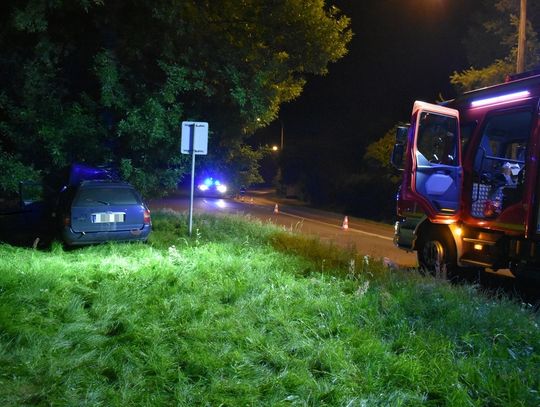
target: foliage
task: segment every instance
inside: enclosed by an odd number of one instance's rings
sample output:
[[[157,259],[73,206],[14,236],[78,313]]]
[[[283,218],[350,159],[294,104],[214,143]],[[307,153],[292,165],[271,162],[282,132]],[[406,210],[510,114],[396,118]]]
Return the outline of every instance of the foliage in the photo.
[[[390,161],[391,154],[395,143],[396,137],[397,125],[396,125],[385,133],[383,137],[374,142],[367,147],[366,152],[364,156],[365,160],[373,162],[378,167],[386,173],[392,180],[396,181],[394,171]]]
[[[238,186],[244,185],[248,186],[253,184],[262,182],[263,180],[258,171],[261,159],[262,159],[264,152],[263,150],[255,150],[251,147],[245,144],[241,144],[229,149],[229,156],[227,160],[229,170],[233,176],[233,183]]]
[[[265,153],[265,149],[255,149],[248,145],[237,140],[234,142],[229,142],[216,148],[213,153],[206,157],[201,157],[198,165],[211,176],[214,174],[219,174],[227,180],[228,185],[237,190],[243,185],[246,186],[262,182],[262,178],[259,172],[260,162]]]
[[[0,188],[1,196],[10,197],[17,195],[19,190],[19,180],[38,181],[39,177],[39,172],[36,171],[31,167],[23,165],[16,157],[0,150]]]
[[[519,1],[511,0],[486,0],[481,14],[476,16],[477,23],[469,30],[465,43],[468,59],[472,67],[461,72],[454,72],[450,78],[451,82],[461,92],[500,83],[509,75],[515,72],[519,19]],[[540,45],[535,27],[540,27],[540,8],[535,4],[529,4],[529,9],[527,25],[526,69],[534,69],[540,61]]]
[[[294,186],[295,191],[291,193],[306,201],[319,206],[325,206],[343,202],[340,195],[340,188],[343,184],[343,180],[352,173],[359,170],[359,148],[357,138],[346,144],[339,142],[327,142],[332,139],[328,134],[328,138],[320,137],[299,139],[289,143],[280,153],[281,179],[282,185]]]
[[[0,404],[5,405],[360,405],[378,406],[397,405],[539,405],[539,382],[540,320],[526,307],[501,298],[487,298],[473,286],[454,286],[410,272],[392,271],[358,253],[342,252],[256,222],[233,217],[195,217],[195,237],[186,239],[186,217],[171,213],[155,216],[155,233],[150,244],[111,244],[66,251],[56,244],[47,252],[0,245]]]
[[[462,92],[488,86],[503,82],[510,72],[511,72],[515,69],[514,62],[507,60],[498,60],[482,69],[469,68],[461,72],[455,72],[450,76],[450,81],[458,89]]]
[[[375,165],[366,165],[359,174],[351,174],[343,180],[339,191],[339,195],[345,205],[340,210],[344,213],[353,214],[360,217],[384,222],[391,224],[395,223],[396,202],[395,199],[398,186],[396,185],[398,178],[385,172]]]
[[[257,179],[254,156],[241,145],[253,130],[272,121],[282,103],[296,98],[301,92],[308,74],[325,75],[328,64],[341,58],[351,37],[348,18],[322,0],[286,0],[275,2],[256,0],[233,2],[221,0],[211,2],[155,0],[112,2],[100,0],[57,1],[35,0],[8,0],[1,4],[0,59],[0,149],[17,157],[21,164],[45,172],[53,171],[74,161],[116,165],[125,177],[136,184],[144,193],[160,191],[175,185],[181,173],[185,171],[188,158],[179,154],[180,135],[179,125],[182,120],[203,120],[209,122],[212,140],[209,149],[223,149],[234,165],[251,165],[244,178],[249,182]]]
[[[341,197],[347,204],[345,209],[347,213],[353,213],[358,216],[385,221],[393,221],[395,213],[395,197],[397,186],[401,179],[399,172],[392,165],[390,160],[395,141],[397,125],[390,129],[379,139],[367,146],[366,151],[363,157],[361,173],[351,175],[345,180]],[[369,195],[371,199],[364,199]],[[377,201],[377,205],[372,204]]]

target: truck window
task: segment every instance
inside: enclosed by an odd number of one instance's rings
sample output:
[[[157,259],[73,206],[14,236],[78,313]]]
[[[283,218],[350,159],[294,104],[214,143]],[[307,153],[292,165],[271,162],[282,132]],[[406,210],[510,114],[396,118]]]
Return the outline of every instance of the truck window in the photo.
[[[495,218],[507,207],[522,199],[522,190],[521,186],[525,164],[525,160],[531,128],[532,116],[532,111],[515,111],[493,115],[487,119],[482,131],[482,137],[476,153],[473,170],[472,215],[481,218]]]
[[[462,123],[460,123],[461,150],[462,156],[464,157],[466,153],[469,145],[470,140],[475,129],[476,129],[477,123],[475,120],[474,122]]]
[[[441,164],[445,165],[456,166],[458,162],[457,139],[457,122],[456,118],[428,112],[422,112],[420,118],[420,123],[418,131],[417,142],[418,161],[420,165]]]

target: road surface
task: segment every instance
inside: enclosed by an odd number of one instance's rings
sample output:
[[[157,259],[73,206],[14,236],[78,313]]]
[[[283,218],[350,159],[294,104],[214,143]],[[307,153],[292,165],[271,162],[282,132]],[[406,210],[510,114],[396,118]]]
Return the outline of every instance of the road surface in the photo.
[[[196,197],[194,201],[194,212],[223,213],[254,217],[264,222],[270,222],[284,227],[293,231],[318,237],[321,241],[345,248],[352,248],[375,259],[386,259],[402,267],[417,267],[416,254],[406,252],[395,247],[392,242],[393,236],[393,227],[389,225],[348,217],[348,228],[344,228],[344,215],[306,207],[293,200],[277,200],[270,191],[261,190],[250,193],[243,200]],[[166,208],[181,212],[187,211],[189,207],[189,197],[185,195],[149,201],[150,210],[156,210]]]

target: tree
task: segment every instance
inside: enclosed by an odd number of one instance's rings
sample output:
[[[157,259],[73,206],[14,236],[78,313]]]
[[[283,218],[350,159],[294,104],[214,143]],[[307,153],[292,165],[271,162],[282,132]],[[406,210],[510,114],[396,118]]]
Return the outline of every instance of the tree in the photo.
[[[83,161],[91,164],[108,163],[118,167],[125,178],[136,184],[145,194],[173,187],[186,167],[186,159],[179,154],[179,125],[182,120],[202,120],[210,122],[210,150],[230,166],[251,166],[246,173],[247,180],[257,178],[253,155],[243,147],[244,141],[257,127],[266,125],[276,118],[281,104],[300,95],[308,74],[324,75],[328,64],[342,57],[351,38],[350,21],[334,7],[325,5],[324,0],[244,0],[240,1],[130,0],[115,2],[100,0],[5,0],[0,7],[0,135],[0,153],[6,154],[30,172],[51,172],[74,161]]]
[[[515,72],[519,18],[519,0],[485,0],[483,12],[475,18],[477,22],[470,30],[465,41],[468,59],[472,67],[461,72],[454,72],[450,78],[451,83],[461,92],[492,85],[503,82],[506,76]],[[538,52],[540,48],[537,33],[533,28],[540,25],[540,7],[536,4],[529,4],[530,13],[528,13],[527,32],[527,48],[526,52],[527,58],[526,65],[529,70],[536,67],[540,61]]]
[[[392,184],[397,184],[400,179],[400,176],[396,174],[396,171],[390,162],[392,151],[396,141],[396,137],[397,125],[390,129],[378,140],[368,145],[364,157],[367,167],[375,168],[378,172],[383,174],[385,179],[389,180]]]

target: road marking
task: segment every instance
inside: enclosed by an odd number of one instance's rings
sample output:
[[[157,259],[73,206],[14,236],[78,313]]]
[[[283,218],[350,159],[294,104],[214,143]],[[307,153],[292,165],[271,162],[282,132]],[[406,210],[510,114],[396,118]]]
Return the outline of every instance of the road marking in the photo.
[[[340,229],[343,227],[318,220],[303,217],[286,212],[280,211],[278,214],[288,216],[299,219],[303,221],[306,220],[311,222],[320,224]],[[356,229],[349,228],[346,233],[352,232],[369,236],[375,237],[386,240],[393,241],[392,237],[385,236],[377,234]]]

